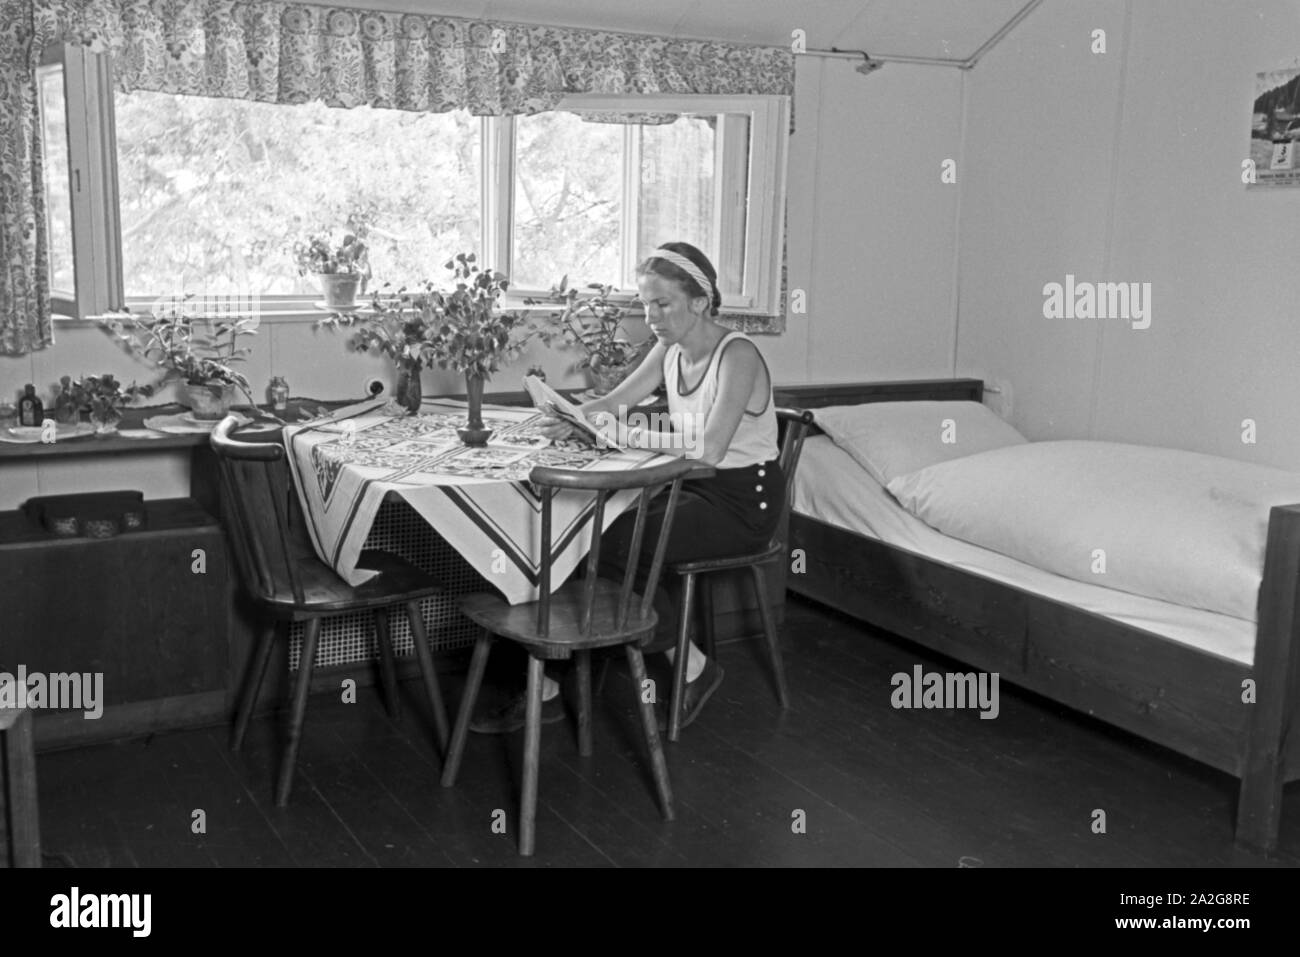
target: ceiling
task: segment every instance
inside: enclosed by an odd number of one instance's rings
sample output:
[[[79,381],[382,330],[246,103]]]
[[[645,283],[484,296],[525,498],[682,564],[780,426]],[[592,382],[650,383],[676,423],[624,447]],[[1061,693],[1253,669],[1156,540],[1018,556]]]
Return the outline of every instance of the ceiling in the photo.
[[[1026,0],[799,0],[658,0],[652,3],[645,0],[335,0],[339,5],[568,26],[784,46],[791,43],[793,29],[804,29],[808,48],[865,50],[874,56],[928,57],[966,60],[1026,6]]]

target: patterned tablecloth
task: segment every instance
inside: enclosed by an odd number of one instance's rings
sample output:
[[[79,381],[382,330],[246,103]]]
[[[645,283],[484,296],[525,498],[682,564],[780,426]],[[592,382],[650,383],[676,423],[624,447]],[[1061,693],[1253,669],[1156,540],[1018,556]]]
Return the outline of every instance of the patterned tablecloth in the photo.
[[[357,569],[357,561],[382,500],[391,491],[399,495],[513,604],[536,599],[541,555],[541,496],[526,479],[533,466],[620,471],[654,463],[660,456],[642,451],[621,452],[550,443],[535,430],[541,415],[534,410],[484,407],[484,423],[495,432],[486,449],[464,447],[454,430],[466,420],[463,403],[425,401],[419,416],[389,415],[381,401],[370,401],[336,411],[329,419],[283,429],[295,481],[319,557],[351,584],[361,584],[375,573]],[[553,565],[552,586],[558,588],[588,552],[595,494],[565,490],[554,494],[551,532],[562,548]],[[604,510],[606,527],[636,499],[635,490],[611,494]]]

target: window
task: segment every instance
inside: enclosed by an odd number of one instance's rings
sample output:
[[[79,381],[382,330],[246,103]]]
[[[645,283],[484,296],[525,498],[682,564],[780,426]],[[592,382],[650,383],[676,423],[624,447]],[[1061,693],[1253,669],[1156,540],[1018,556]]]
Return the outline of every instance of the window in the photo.
[[[274,302],[319,295],[314,279],[300,276],[290,254],[295,241],[318,231],[345,226],[365,232],[374,276],[398,286],[433,276],[450,253],[479,249],[479,123],[465,113],[429,114],[371,108],[331,109],[319,103],[287,106],[238,100],[137,92],[115,96],[124,289],[130,301],[183,292],[224,302],[235,296]]]
[[[320,294],[312,277],[299,277],[290,252],[295,239],[345,225],[366,231],[375,283],[399,286],[442,277],[445,258],[458,251],[477,251],[482,261],[510,274],[518,297],[542,293],[566,273],[572,281],[610,283],[632,295],[635,263],[660,242],[679,237],[702,247],[718,267],[726,310],[771,315],[778,307],[788,103],[781,97],[569,97],[557,111],[534,116],[474,118],[465,113],[427,114],[368,108],[334,109],[315,103],[288,105],[143,92],[113,93],[107,59],[69,47],[42,73],[53,281],[56,288],[77,287],[60,312],[88,317],[124,303],[138,310],[181,295],[268,313],[310,314]],[[676,114],[674,123],[589,123],[575,111]]]
[[[574,113],[553,112],[516,118],[512,277],[519,286],[542,290],[567,272],[576,280],[602,281],[623,288],[635,287],[634,264],[661,242],[683,237],[703,250],[719,268],[721,289],[733,306],[743,294],[744,249],[743,238],[747,207],[748,116],[719,113],[682,115],[673,123],[636,125],[586,122]],[[724,135],[730,135],[742,148],[731,151],[724,149]]]
[[[74,317],[100,313],[121,301],[116,260],[118,245],[112,155],[111,110],[105,103],[103,92],[112,87],[106,59],[73,45],[56,45],[46,50],[37,73],[44,158],[52,307],[57,316]]]
[[[779,310],[788,105],[781,97],[744,96],[614,97],[589,95],[568,97],[557,112],[495,120],[488,129],[495,138],[487,163],[496,178],[495,208],[486,223],[485,248],[494,262],[509,262],[514,285],[529,292],[543,291],[567,273],[572,281],[601,281],[630,291],[635,289],[634,265],[660,242],[683,238],[704,250],[717,267],[725,311],[770,316]],[[635,124],[587,122],[573,112],[628,112],[677,115],[675,122]]]

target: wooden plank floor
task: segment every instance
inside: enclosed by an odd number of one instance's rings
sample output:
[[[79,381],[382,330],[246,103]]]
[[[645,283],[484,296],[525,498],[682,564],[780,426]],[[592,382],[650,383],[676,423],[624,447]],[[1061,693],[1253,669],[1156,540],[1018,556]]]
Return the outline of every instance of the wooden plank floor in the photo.
[[[856,866],[1295,866],[1300,864],[1300,787],[1287,788],[1280,852],[1266,860],[1234,848],[1231,840],[1236,791],[1235,780],[1004,684],[997,719],[981,720],[976,711],[896,710],[890,706],[891,676],[898,672],[968,670],[818,606],[791,599],[784,638],[792,707],[782,714],[756,642],[722,648],[726,680],[696,723],[667,752],[678,812],[673,824],[662,821],[644,760],[625,667],[613,666],[598,710],[594,756],[577,756],[572,725],[544,726],[536,857],[520,859],[515,844],[522,736],[470,737],[457,787],[444,790],[418,680],[405,683],[402,723],[389,721],[376,688],[361,688],[356,705],[322,694],[311,699],[291,806],[275,809],[271,788],[282,745],[281,723],[268,717],[254,722],[242,753],[227,750],[227,728],[210,728],[39,755],[38,770],[46,866]],[[523,670],[508,651],[494,659],[495,695],[505,694],[503,677]],[[1107,834],[1091,833],[1094,809],[1106,811]],[[464,676],[451,673],[443,683],[453,701]]]

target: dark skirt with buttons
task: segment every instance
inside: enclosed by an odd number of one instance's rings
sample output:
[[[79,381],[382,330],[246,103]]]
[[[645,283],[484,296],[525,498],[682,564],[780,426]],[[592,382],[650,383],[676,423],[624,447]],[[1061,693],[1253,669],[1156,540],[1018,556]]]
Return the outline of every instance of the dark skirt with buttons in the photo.
[[[742,468],[717,469],[714,476],[683,482],[665,555],[665,563],[726,557],[760,551],[767,547],[776,531],[783,503],[785,484],[779,462],[775,461]],[[636,513],[634,506],[618,518],[605,533],[602,543],[602,560],[618,568],[623,567],[631,541]],[[649,505],[641,549],[640,572],[648,570],[668,499],[666,490]]]
[[[658,652],[673,645],[679,582],[669,567],[676,562],[729,557],[762,551],[769,545],[777,529],[784,498],[785,480],[778,462],[774,460],[757,466],[716,470],[715,476],[683,482],[668,542],[655,606],[660,618],[654,641],[645,650]],[[620,516],[603,535],[601,550],[601,575],[621,579],[625,568],[637,511],[634,506]],[[666,491],[649,504],[638,564],[637,589],[643,588],[668,500]]]

